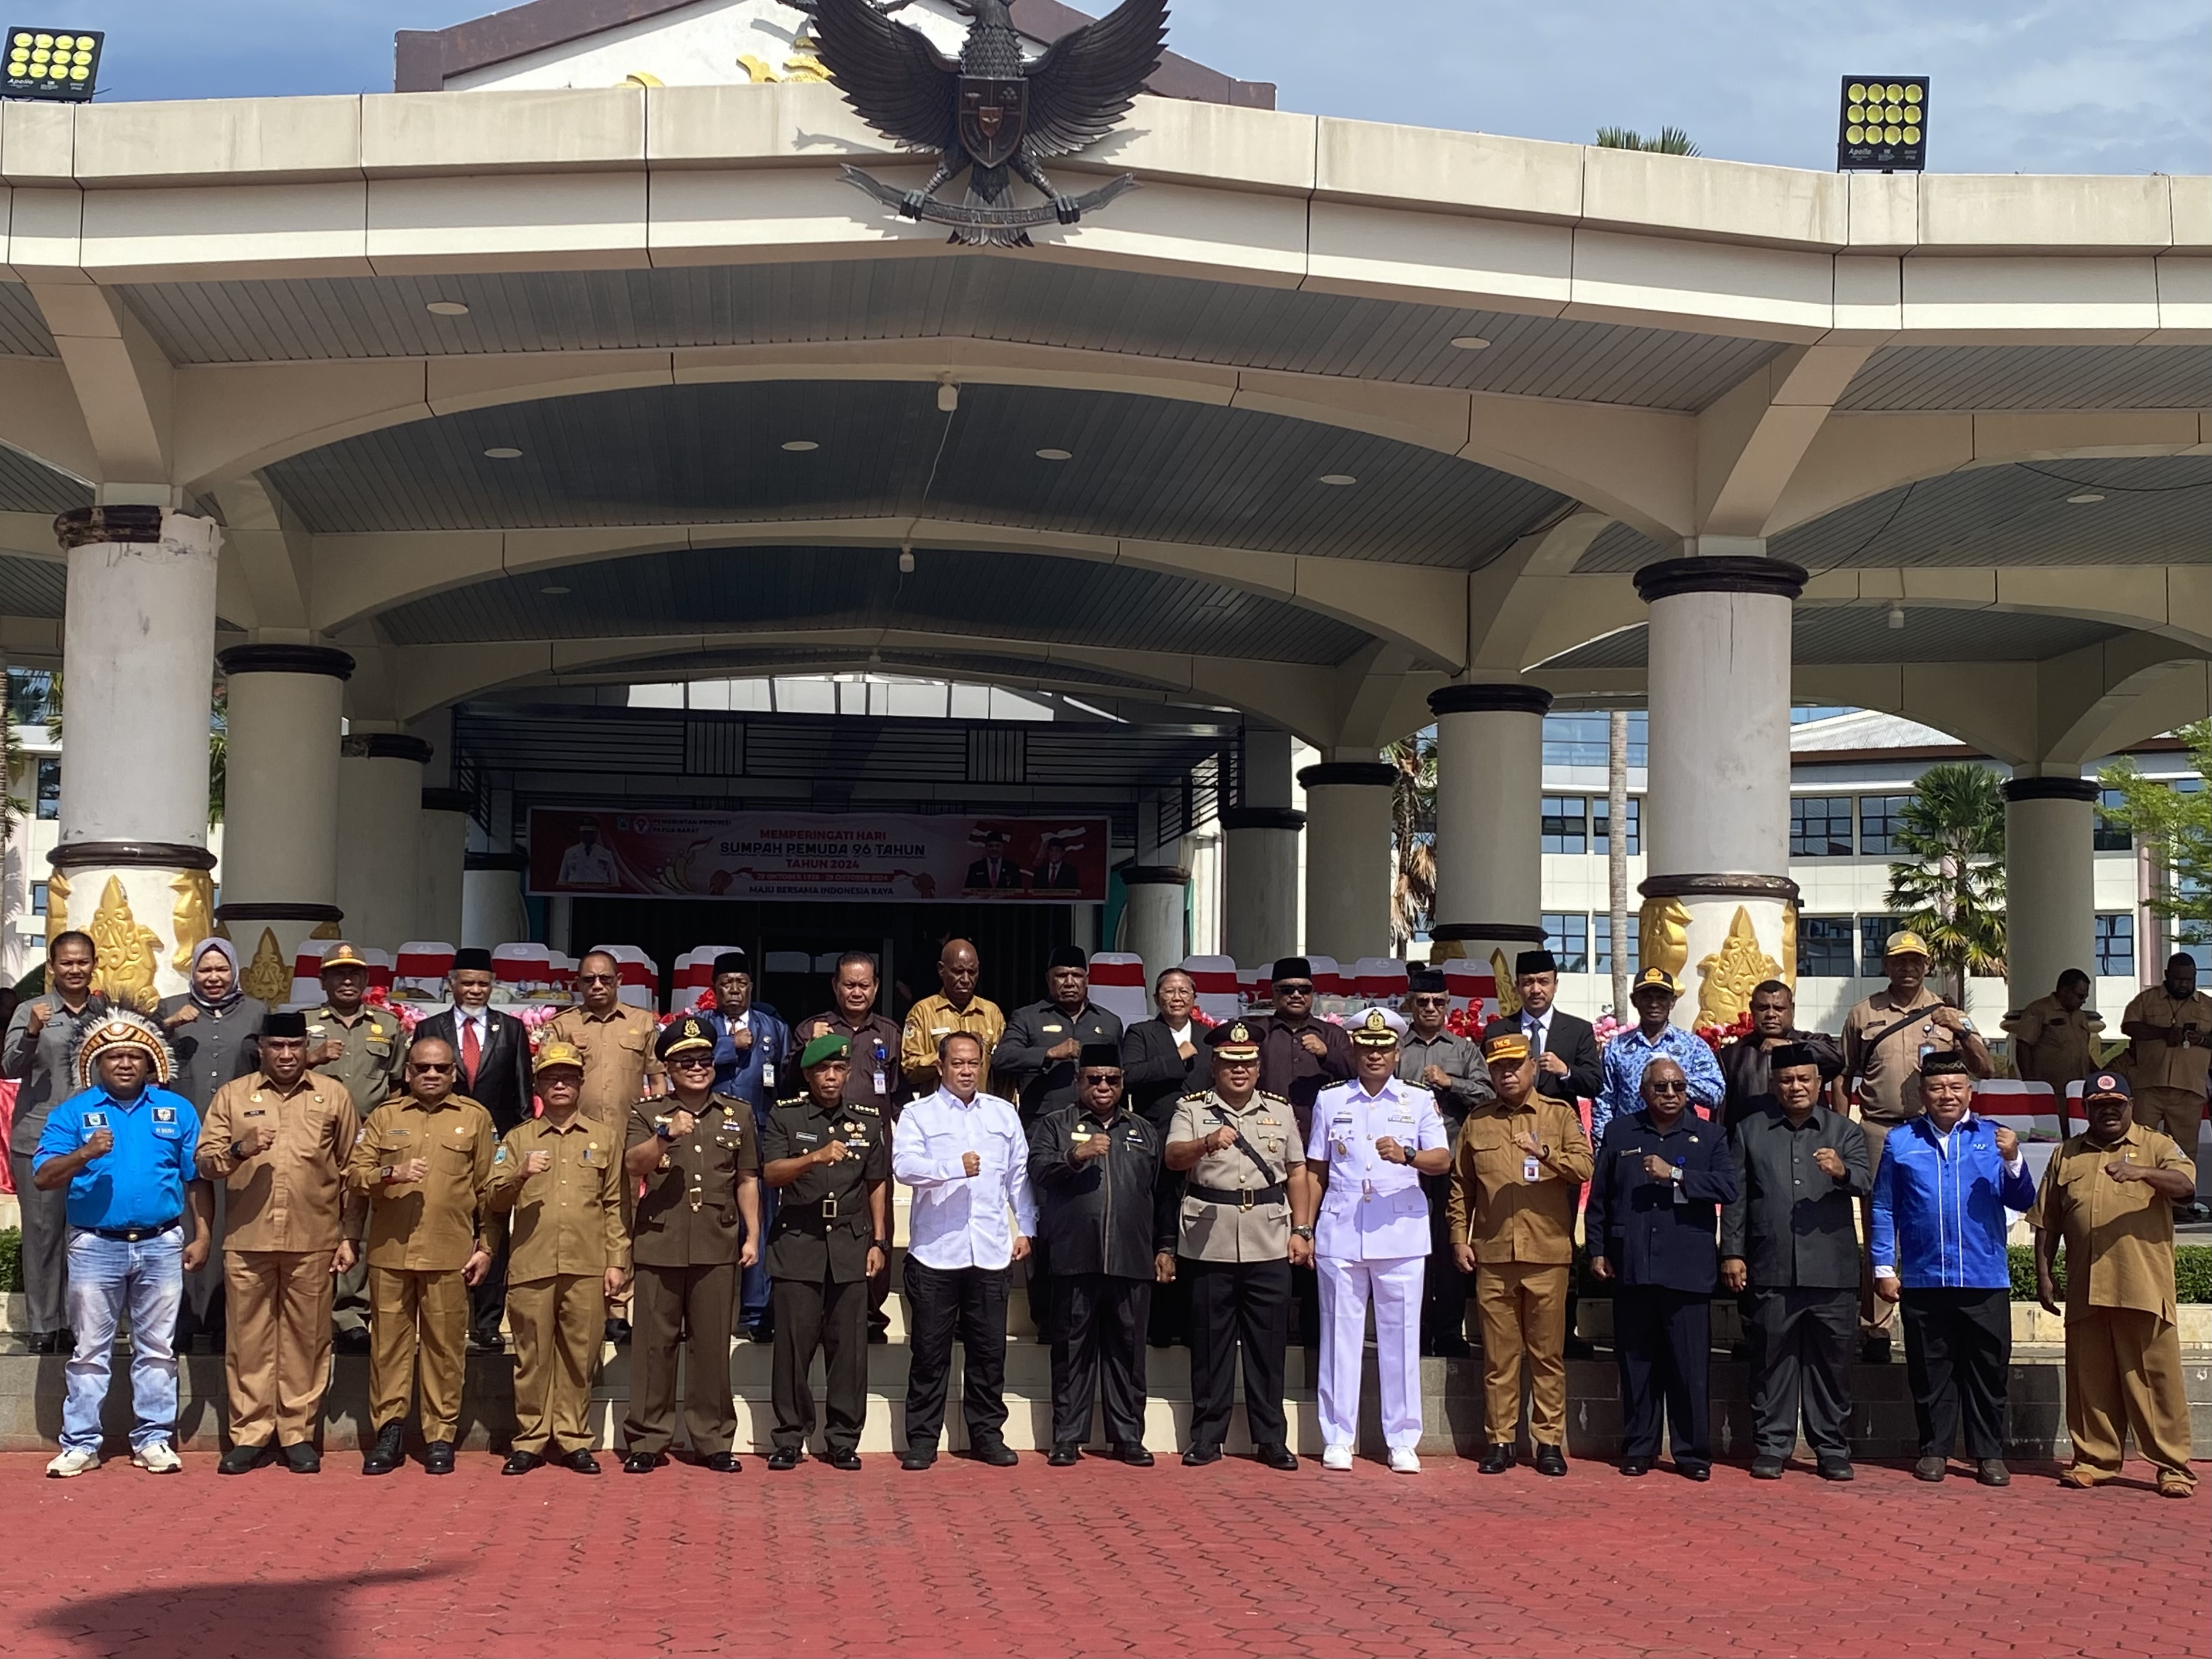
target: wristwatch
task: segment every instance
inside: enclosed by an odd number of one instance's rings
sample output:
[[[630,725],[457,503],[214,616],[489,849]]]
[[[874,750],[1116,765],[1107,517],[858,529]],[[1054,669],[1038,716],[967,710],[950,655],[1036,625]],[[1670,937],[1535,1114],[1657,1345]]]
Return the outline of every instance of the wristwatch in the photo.
[[[892,1248],[891,1240],[884,1238],[871,1239],[870,1249],[883,1250],[888,1256]]]
[[[1316,1234],[1314,1227],[1310,1225],[1294,1225],[1291,1230],[1291,1236],[1310,1242],[1315,1238]]]

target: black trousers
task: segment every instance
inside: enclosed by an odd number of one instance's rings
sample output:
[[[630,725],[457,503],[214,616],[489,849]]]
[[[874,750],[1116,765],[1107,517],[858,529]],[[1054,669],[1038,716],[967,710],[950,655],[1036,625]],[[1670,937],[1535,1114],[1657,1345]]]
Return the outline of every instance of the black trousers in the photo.
[[[1913,1396],[1921,1455],[1949,1456],[1963,1417],[1965,1456],[1977,1461],[2002,1457],[2011,1337],[2008,1289],[1906,1288],[1901,1297],[1909,1382]]]
[[[1467,1307],[1472,1291],[1473,1277],[1459,1271],[1449,1236],[1448,1206],[1452,1178],[1449,1173],[1437,1176],[1423,1175],[1419,1181],[1428,1202],[1431,1249],[1425,1269],[1420,1334],[1424,1350],[1435,1349],[1440,1339],[1456,1338],[1465,1342]],[[1455,1132],[1450,1144],[1457,1144]]]
[[[910,1365],[905,1416],[906,1447],[934,1448],[941,1438],[955,1334],[962,1344],[963,1364],[963,1414],[971,1445],[1000,1439],[1007,1413],[1003,1395],[1006,1336],[1007,1269],[935,1269],[908,1255],[904,1263],[904,1285],[909,1322]]]
[[[772,1400],[775,1418],[774,1446],[802,1449],[815,1425],[815,1407],[809,1372],[817,1348],[824,1353],[826,1443],[829,1451],[857,1450],[866,1409],[868,1282],[864,1279],[841,1282],[780,1279],[771,1281],[771,1305],[774,1325]]]
[[[1146,1339],[1151,1346],[1167,1346],[1188,1343],[1190,1330],[1189,1292],[1187,1284],[1181,1277],[1165,1285],[1154,1284]],[[1163,1165],[1157,1178],[1154,1194],[1155,1237],[1174,1237],[1179,1231],[1179,1217],[1188,1176],[1186,1172],[1170,1171]],[[1161,1128],[1162,1145],[1165,1142],[1165,1128]]]
[[[1142,1443],[1146,1398],[1146,1338],[1153,1286],[1151,1281],[1100,1274],[1057,1275],[1053,1285],[1057,1325],[1050,1346],[1054,1443],[1083,1443],[1089,1441],[1094,1401],[1103,1404],[1106,1441],[1114,1445]]]
[[[1857,1293],[1855,1288],[1753,1287],[1750,1336],[1755,1454],[1786,1459],[1795,1451],[1801,1407],[1805,1437],[1817,1457],[1847,1458],[1851,1399],[1847,1370],[1857,1334]]]
[[[1177,1262],[1178,1278],[1188,1282],[1191,1311],[1192,1445],[1220,1445],[1227,1437],[1234,1399],[1236,1374],[1240,1347],[1248,1425],[1255,1446],[1287,1445],[1288,1435],[1283,1401],[1285,1370],[1291,1311],[1291,1270],[1287,1260],[1249,1262],[1207,1261],[1182,1256]]]
[[[1711,1295],[1655,1286],[1619,1285],[1613,1297],[1614,1342],[1623,1403],[1623,1458],[1656,1459],[1661,1448],[1662,1414],[1671,1431],[1674,1459],[1678,1468],[1708,1467],[1711,1462],[1710,1425]]]
[[[506,1304],[508,1247],[503,1236],[482,1283],[470,1288],[471,1329],[472,1336],[483,1346],[497,1346]]]

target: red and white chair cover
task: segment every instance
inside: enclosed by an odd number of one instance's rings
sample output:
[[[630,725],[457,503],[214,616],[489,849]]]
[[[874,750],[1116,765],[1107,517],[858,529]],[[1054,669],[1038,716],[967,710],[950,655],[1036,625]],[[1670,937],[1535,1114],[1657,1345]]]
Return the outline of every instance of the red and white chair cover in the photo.
[[[1146,966],[1140,956],[1126,952],[1101,951],[1091,954],[1089,963],[1090,999],[1097,1006],[1115,1014],[1126,1025],[1150,1017],[1152,1012],[1146,987]]]

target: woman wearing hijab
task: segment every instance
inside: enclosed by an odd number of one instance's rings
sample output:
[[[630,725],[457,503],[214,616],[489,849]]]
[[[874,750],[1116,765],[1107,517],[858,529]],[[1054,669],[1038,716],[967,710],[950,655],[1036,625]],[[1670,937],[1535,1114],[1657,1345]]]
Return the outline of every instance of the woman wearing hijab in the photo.
[[[269,1010],[261,1000],[244,995],[239,955],[229,939],[211,936],[197,947],[188,992],[162,1000],[155,1015],[177,1057],[172,1088],[186,1097],[204,1119],[215,1093],[223,1084],[253,1072],[259,1063],[255,1036]],[[222,1238],[225,1218],[223,1188],[215,1188],[216,1212],[207,1264],[185,1275],[185,1293],[179,1308],[177,1345],[181,1351],[194,1334],[205,1332],[220,1346],[223,1326]]]

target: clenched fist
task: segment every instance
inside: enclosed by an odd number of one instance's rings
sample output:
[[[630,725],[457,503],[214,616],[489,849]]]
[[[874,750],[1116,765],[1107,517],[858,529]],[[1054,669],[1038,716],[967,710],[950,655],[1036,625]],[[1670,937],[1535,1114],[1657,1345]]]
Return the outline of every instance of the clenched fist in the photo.
[[[550,1152],[544,1149],[537,1149],[531,1152],[526,1158],[523,1167],[523,1174],[526,1176],[533,1176],[544,1173],[551,1167],[552,1160]]]
[[[963,1175],[972,1179],[980,1174],[981,1165],[980,1154],[970,1150],[962,1154]]]
[[[1841,1180],[1845,1178],[1847,1172],[1846,1167],[1838,1152],[1832,1148],[1823,1147],[1815,1151],[1814,1160],[1817,1167],[1832,1180]]]

